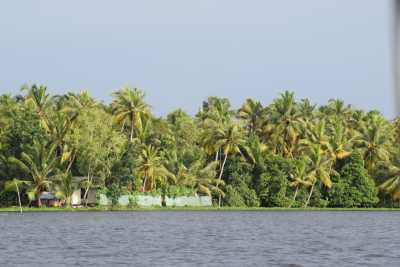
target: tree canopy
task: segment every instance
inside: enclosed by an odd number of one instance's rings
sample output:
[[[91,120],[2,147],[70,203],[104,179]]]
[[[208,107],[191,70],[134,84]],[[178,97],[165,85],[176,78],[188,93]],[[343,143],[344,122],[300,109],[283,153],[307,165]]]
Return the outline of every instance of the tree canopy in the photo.
[[[297,100],[294,93],[286,91],[268,104],[249,98],[235,110],[228,98],[210,97],[202,103],[198,113],[191,116],[179,108],[164,117],[156,117],[146,100],[144,91],[137,88],[125,87],[113,93],[113,100],[109,105],[96,100],[86,91],[61,95],[51,95],[45,85],[23,86],[20,96],[0,95],[0,193],[0,205],[40,203],[40,194],[44,191],[52,191],[69,205],[72,193],[78,187],[73,177],[85,177],[80,182],[87,192],[92,186],[107,191],[110,196],[116,197],[122,192],[133,193],[137,192],[167,195],[210,195],[215,205],[238,206],[289,207],[354,207],[399,206],[400,194],[400,146],[400,119],[389,121],[378,111],[365,111],[359,110],[339,99],[330,100],[326,105],[318,106],[308,99]]]

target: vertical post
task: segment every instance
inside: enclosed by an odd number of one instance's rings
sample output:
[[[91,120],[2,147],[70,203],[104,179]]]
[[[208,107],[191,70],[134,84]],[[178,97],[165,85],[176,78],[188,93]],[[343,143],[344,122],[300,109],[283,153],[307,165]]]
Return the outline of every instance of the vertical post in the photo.
[[[392,45],[393,57],[394,77],[394,100],[396,116],[400,114],[400,0],[393,0],[393,36]]]
[[[18,201],[20,209],[20,213],[22,214],[22,206],[21,202],[20,193],[17,181],[15,180],[14,180],[17,192],[18,197]]]

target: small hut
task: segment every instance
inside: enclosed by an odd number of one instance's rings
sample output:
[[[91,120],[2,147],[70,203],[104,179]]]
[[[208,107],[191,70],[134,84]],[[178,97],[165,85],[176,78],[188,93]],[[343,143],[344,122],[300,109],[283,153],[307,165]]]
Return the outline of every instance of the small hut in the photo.
[[[87,177],[75,176],[74,178],[73,176],[73,181],[77,186],[77,190],[74,191],[72,195],[71,201],[71,205],[77,207],[85,204],[85,198],[84,200],[86,189],[85,185],[84,187],[83,185]],[[87,204],[87,205],[92,206],[98,205],[97,204],[97,189],[94,185],[88,190],[86,198]],[[97,177],[93,177],[93,181],[97,181],[101,180]]]
[[[41,203],[43,206],[52,207],[59,207],[61,204],[59,199],[52,193],[51,192],[43,191],[42,193],[41,191],[40,198]]]

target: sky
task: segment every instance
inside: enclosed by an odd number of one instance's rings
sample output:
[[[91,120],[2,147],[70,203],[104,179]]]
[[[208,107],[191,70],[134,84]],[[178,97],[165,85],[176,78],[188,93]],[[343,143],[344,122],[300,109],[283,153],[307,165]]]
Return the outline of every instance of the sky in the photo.
[[[204,100],[209,96],[221,96],[229,98],[234,107],[238,107],[247,97],[256,98],[266,105],[285,90],[294,91],[298,99],[307,97],[317,104],[323,104],[332,98],[340,98],[358,108],[381,110],[388,119],[394,116],[391,50],[392,1],[362,0],[217,0],[127,1],[79,0],[60,1],[48,0],[0,1],[0,93],[19,94],[21,85],[35,83],[47,85],[51,93],[56,94],[86,89],[95,97],[108,103],[112,100],[112,92],[127,85],[145,90],[147,100],[157,115],[164,115],[178,108],[182,108],[191,114],[196,113]]]

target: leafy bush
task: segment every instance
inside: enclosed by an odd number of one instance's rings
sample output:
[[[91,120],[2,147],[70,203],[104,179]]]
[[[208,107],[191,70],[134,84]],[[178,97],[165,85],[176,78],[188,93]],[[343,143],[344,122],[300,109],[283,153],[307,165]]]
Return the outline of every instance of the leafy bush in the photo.
[[[224,203],[229,206],[242,207],[257,207],[261,204],[255,191],[249,187],[249,183],[251,180],[251,176],[248,174],[240,174],[235,172],[229,178],[230,184],[226,186],[225,190],[225,194]]]
[[[289,188],[289,176],[292,171],[294,167],[294,161],[284,158],[280,156],[269,156],[266,160],[264,167],[263,173],[256,179],[256,191],[259,197],[261,202],[261,206],[266,207],[286,207],[290,204],[291,200],[287,196],[287,191],[291,191],[291,188]]]
[[[118,200],[121,195],[121,188],[117,185],[119,184],[113,183],[108,189],[106,195],[111,201],[112,206],[116,206],[118,204]]]
[[[329,192],[330,200],[329,206],[334,207],[374,207],[379,200],[377,196],[378,193],[373,180],[369,176],[364,168],[364,163],[361,154],[356,151],[353,155],[346,159],[340,172],[340,175],[337,182],[333,184],[332,190]]]
[[[195,192],[194,191],[193,189],[186,187],[171,185],[166,188],[166,195],[169,197],[174,198],[182,196],[193,196]]]

